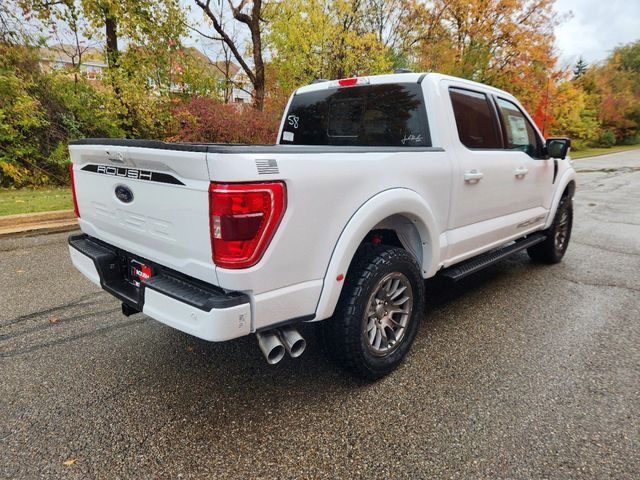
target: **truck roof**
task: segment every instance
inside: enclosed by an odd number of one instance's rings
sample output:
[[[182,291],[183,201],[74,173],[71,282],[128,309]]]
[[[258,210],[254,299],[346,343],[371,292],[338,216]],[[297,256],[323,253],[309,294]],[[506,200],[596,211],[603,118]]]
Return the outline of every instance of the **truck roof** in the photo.
[[[367,78],[370,85],[371,84],[404,83],[415,83],[428,81],[433,83],[437,83],[441,80],[450,80],[465,84],[471,87],[480,88],[511,97],[513,96],[507,92],[491,86],[466,79],[433,72],[410,72],[408,73],[399,73],[356,77],[359,78]],[[331,81],[327,80],[319,80],[314,83],[299,88],[295,91],[294,95],[327,89],[330,88],[335,88],[335,84],[336,80]]]

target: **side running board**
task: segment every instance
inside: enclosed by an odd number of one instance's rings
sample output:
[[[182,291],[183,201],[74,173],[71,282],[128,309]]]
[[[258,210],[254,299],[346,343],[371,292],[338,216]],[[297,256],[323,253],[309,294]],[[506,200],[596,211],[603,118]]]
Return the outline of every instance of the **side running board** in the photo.
[[[544,241],[547,236],[543,233],[536,233],[518,240],[513,243],[501,248],[487,252],[442,270],[439,275],[457,281],[469,275],[485,268],[511,255]]]

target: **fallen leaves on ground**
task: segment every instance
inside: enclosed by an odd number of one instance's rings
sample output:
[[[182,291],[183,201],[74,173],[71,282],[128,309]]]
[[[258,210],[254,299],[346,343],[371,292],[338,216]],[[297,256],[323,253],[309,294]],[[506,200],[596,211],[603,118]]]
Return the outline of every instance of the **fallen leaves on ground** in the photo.
[[[66,460],[65,461],[61,463],[66,466],[71,466],[76,464],[77,463],[77,459],[73,458],[71,458]]]

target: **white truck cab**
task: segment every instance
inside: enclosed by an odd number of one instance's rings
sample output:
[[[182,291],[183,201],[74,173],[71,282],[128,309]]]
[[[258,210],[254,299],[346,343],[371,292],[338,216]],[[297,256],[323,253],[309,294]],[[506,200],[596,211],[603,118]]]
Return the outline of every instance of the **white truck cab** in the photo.
[[[558,262],[566,252],[571,231],[575,173],[568,158],[569,139],[544,139],[521,104],[509,93],[470,81],[438,74],[405,73],[315,82],[293,93],[283,116],[276,145],[195,144],[116,139],[83,139],[70,145],[75,206],[82,233],[68,240],[73,264],[92,281],[121,300],[124,314],[142,313],[204,340],[222,341],[254,333],[269,363],[276,363],[288,352],[294,357],[302,353],[305,343],[295,327],[300,322],[319,321],[330,351],[346,369],[370,379],[391,372],[407,354],[423,315],[424,279],[440,274],[455,281],[524,248],[535,261]]]

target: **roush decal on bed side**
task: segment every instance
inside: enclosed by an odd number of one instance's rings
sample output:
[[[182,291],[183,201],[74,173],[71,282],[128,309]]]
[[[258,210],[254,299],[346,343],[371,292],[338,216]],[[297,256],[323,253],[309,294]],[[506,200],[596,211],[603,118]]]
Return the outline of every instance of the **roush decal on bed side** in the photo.
[[[164,183],[178,185],[185,185],[181,181],[169,174],[164,173],[117,166],[98,165],[94,164],[88,164],[80,170],[106,175],[137,180],[151,181],[160,183]]]

